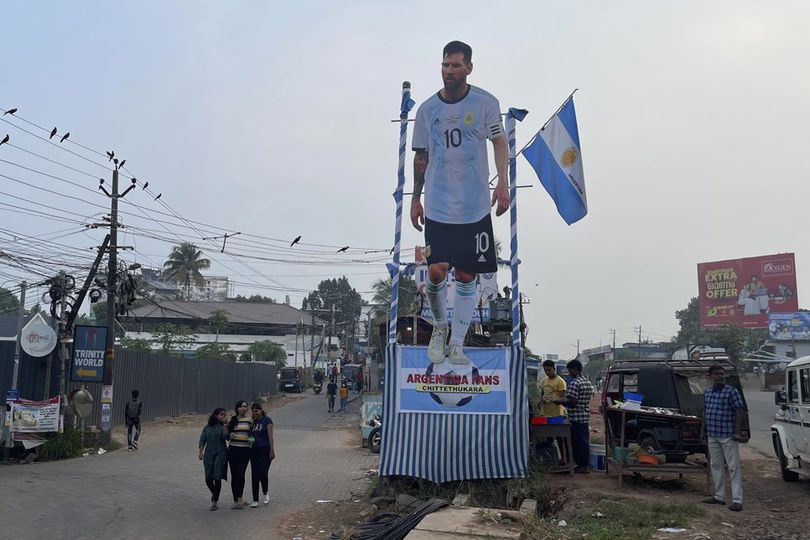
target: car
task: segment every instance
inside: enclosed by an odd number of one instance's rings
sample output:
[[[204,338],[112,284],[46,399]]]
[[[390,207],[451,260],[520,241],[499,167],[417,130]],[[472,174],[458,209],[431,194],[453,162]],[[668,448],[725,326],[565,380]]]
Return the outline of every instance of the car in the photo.
[[[666,409],[680,416],[672,418],[634,414],[632,410],[626,410],[625,445],[632,443],[666,456],[667,462],[683,462],[689,454],[706,452],[706,444],[700,435],[703,418],[703,392],[710,383],[707,373],[710,366],[716,364],[723,366],[727,375],[725,383],[738,389],[745,405],[745,398],[735,366],[727,360],[712,357],[711,359],[673,360],[643,359],[620,361],[609,367],[605,375],[601,397],[601,405],[613,446],[620,447],[621,412],[607,407],[611,401],[624,401],[625,391],[643,395],[642,406]]]
[[[774,423],[771,427],[772,441],[783,481],[796,481],[801,477],[810,478],[810,356],[805,356],[791,362],[787,367],[785,373],[785,389],[775,392],[775,403],[782,409],[776,414]]]
[[[303,368],[299,367],[285,367],[281,369],[279,377],[279,390],[285,392],[296,392],[301,393],[305,389],[306,383]]]

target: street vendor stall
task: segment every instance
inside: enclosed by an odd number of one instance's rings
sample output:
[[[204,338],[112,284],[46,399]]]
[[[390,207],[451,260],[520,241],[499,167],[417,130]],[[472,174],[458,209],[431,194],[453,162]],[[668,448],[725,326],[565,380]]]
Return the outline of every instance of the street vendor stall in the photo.
[[[529,433],[530,441],[530,446],[535,457],[538,457],[536,450],[542,442],[555,439],[561,443],[560,451],[568,458],[565,463],[561,464],[557,463],[548,467],[547,471],[552,473],[561,472],[567,472],[572,475],[574,475],[575,463],[572,457],[573,453],[571,440],[570,423],[563,417],[559,417],[560,421],[535,416],[530,419]]]

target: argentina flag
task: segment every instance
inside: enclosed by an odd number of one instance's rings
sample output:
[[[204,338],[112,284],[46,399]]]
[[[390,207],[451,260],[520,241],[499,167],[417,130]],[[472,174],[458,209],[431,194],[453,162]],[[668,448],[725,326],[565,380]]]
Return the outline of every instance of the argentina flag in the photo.
[[[554,201],[561,217],[570,225],[582,219],[587,213],[587,201],[578,131],[573,96],[569,98],[560,109],[538,133],[534,140],[522,153],[537,174],[541,183]]]

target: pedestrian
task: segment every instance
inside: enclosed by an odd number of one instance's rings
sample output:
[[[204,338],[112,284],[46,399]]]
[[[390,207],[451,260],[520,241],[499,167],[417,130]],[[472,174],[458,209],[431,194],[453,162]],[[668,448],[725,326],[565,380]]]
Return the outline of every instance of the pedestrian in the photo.
[[[216,408],[209,417],[207,424],[203,429],[199,441],[199,459],[203,461],[206,485],[211,493],[211,511],[217,510],[222,481],[227,479],[228,454],[226,444],[227,432],[224,425],[227,417],[226,410],[222,408]]]
[[[139,439],[141,432],[141,417],[143,406],[142,402],[139,398],[139,390],[132,390],[131,394],[132,399],[125,404],[125,421],[127,428],[128,451],[138,450],[139,446]],[[134,439],[133,437],[134,430]]]
[[[357,379],[356,377],[358,391],[360,392],[364,391],[364,376],[362,368],[358,371],[357,375]]]
[[[747,442],[749,435],[745,422],[745,408],[739,391],[735,388],[725,384],[725,369],[716,363],[707,370],[713,386],[704,390],[704,413],[703,434],[707,441],[710,464],[715,490],[714,495],[704,500],[706,504],[725,504],[725,486],[724,463],[728,468],[731,486],[732,503],[728,510],[742,511],[742,480],[738,442]]]
[[[444,87],[422,103],[416,113],[412,146],[414,152],[414,186],[410,211],[411,224],[419,231],[424,229],[428,268],[425,291],[435,321],[427,352],[430,363],[439,364],[447,360],[453,364],[471,365],[463,350],[463,345],[476,305],[476,274],[497,272],[497,262],[490,207],[496,205],[496,216],[504,214],[509,207],[509,195],[507,189],[507,144],[501,119],[499,102],[493,95],[466,82],[473,69],[471,46],[459,41],[452,41],[445,46],[442,53],[441,74]],[[451,267],[454,273],[455,287],[452,325],[447,324],[447,276]],[[490,196],[487,142],[491,140],[498,180]],[[424,188],[425,206],[420,202]]]
[[[349,390],[347,382],[343,382],[340,389],[340,408],[339,412],[344,412],[346,408],[348,400],[349,394]]]
[[[268,472],[272,461],[275,457],[273,439],[273,423],[271,418],[267,416],[259,403],[253,403],[251,408],[253,421],[251,429],[252,444],[250,450],[250,458],[252,482],[252,491],[253,501],[250,508],[256,508],[259,504],[259,486],[261,485],[263,496],[263,501],[265,505],[269,504],[268,479]]]
[[[590,400],[593,394],[593,387],[589,379],[582,374],[582,365],[580,361],[575,359],[567,363],[567,369],[572,380],[568,385],[565,399],[552,400],[553,404],[566,406],[570,425],[573,456],[576,465],[575,472],[580,473],[588,473],[590,457],[589,426],[589,408]]]
[[[250,435],[252,424],[252,419],[248,414],[248,402],[241,400],[235,403],[235,415],[230,418],[227,429],[229,439],[228,460],[231,471],[231,486],[234,503],[231,509],[243,509],[247,503],[243,501],[243,495],[246,471],[250,458]]]
[[[334,377],[330,377],[330,381],[327,386],[328,412],[333,413],[334,411],[335,402],[337,391],[337,385],[335,381]]]
[[[556,368],[555,363],[551,360],[545,360],[542,365],[546,377],[541,382],[540,386],[541,400],[539,404],[539,416],[550,417],[557,417],[565,415],[565,410],[563,406],[552,402],[555,400],[561,400],[565,398],[567,389],[565,380],[556,373]],[[558,438],[557,443],[560,459],[559,465],[563,465],[570,461],[570,456],[567,456],[566,447],[562,438]]]

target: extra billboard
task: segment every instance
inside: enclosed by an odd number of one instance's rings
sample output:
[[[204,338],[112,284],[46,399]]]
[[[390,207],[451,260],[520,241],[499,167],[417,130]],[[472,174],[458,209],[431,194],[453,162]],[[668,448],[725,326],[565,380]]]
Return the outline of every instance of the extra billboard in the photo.
[[[768,314],[775,313],[795,312],[799,309],[796,287],[795,258],[793,253],[781,254],[703,263],[698,264],[700,326],[705,328],[718,327],[728,323],[747,328],[768,328]]]
[[[793,312],[789,313],[769,313],[769,339],[777,341],[806,341],[810,340],[810,312]]]

